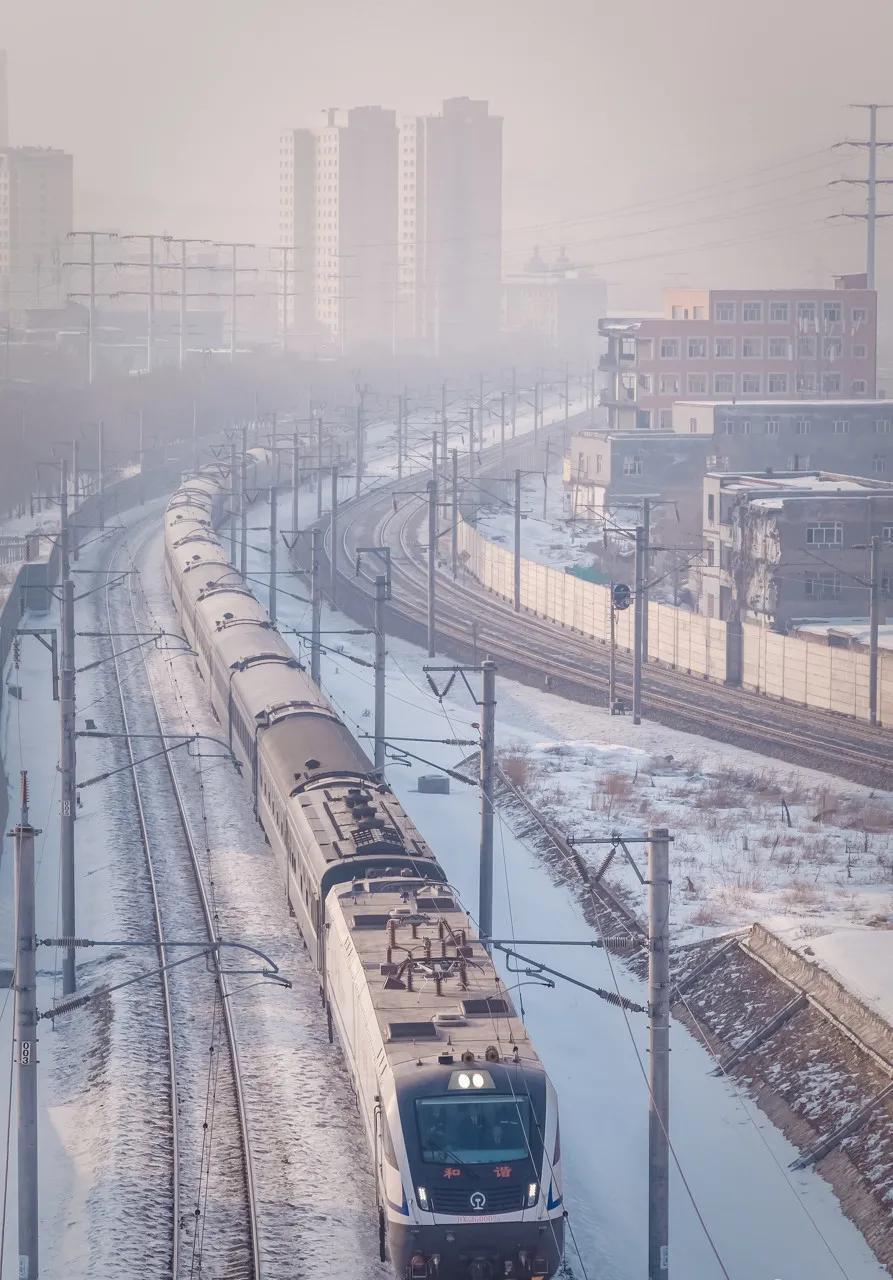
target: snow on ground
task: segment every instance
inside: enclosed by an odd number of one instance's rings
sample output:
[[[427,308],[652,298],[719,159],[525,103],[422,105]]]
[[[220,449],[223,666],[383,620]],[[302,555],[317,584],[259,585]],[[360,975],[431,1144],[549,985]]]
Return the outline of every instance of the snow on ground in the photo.
[[[787,1172],[796,1151],[742,1093],[727,1081],[708,1076],[713,1063],[704,1049],[678,1025],[673,1031],[673,1136],[680,1161],[730,1275],[737,1280],[838,1280],[841,1265],[851,1280],[879,1276],[878,1264],[825,1182],[812,1171]],[[589,1277],[600,1280],[639,1280],[646,1267],[647,1094],[639,1065],[647,1060],[645,1019],[632,1014],[628,1028],[622,1012],[561,981],[553,991],[506,971],[506,980],[524,1006],[532,1034],[560,1093],[570,1222]],[[405,746],[432,764],[405,759],[388,764],[388,779],[435,850],[472,913],[476,916],[479,801],[476,790],[454,782],[449,797],[418,793],[417,777],[441,765],[453,766],[472,749],[421,742]],[[502,937],[592,938],[572,893],[555,884],[540,860],[500,816],[496,838],[495,929]],[[388,732],[393,736],[474,738],[478,709],[453,694],[441,705],[431,696],[422,668],[427,660],[418,648],[393,639],[389,641]],[[501,745],[552,738],[592,741],[614,727],[597,711],[500,679],[497,720]],[[344,637],[344,651],[323,657],[323,685],[358,735],[372,733],[370,672],[349,659],[369,656],[369,646],[360,638]],[[692,1280],[718,1280],[721,1274],[677,1175],[672,1180],[672,1256],[676,1273]],[[585,949],[542,947],[536,955],[585,982],[612,989],[615,977],[622,991],[641,1003],[645,995],[640,982],[601,953]],[[635,732],[653,749],[713,756],[753,768],[769,765],[759,757],[647,724]],[[310,623],[306,607],[280,594],[280,624],[306,630]],[[323,629],[353,626],[343,615],[326,610]],[[569,1239],[568,1254],[579,1277],[583,1275]],[[820,1221],[824,1243],[813,1224]]]

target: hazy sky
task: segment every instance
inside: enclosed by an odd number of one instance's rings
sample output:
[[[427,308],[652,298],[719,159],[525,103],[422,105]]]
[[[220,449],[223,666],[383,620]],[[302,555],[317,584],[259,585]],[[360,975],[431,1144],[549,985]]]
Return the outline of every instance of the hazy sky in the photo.
[[[893,100],[893,4],[888,0],[588,0],[100,0],[1,0],[0,46],[8,48],[12,142],[61,146],[76,156],[76,218],[80,225],[276,242],[278,219],[278,137],[281,127],[320,124],[322,107],[381,103],[406,113],[435,111],[444,96],[486,97],[505,120],[505,214],[508,270],[520,266],[528,244],[567,245],[569,253],[603,268],[617,301],[647,300],[660,283],[790,284],[864,266],[863,224],[825,223],[825,214],[844,208],[864,209],[864,189],[825,186],[835,175],[864,175],[865,154],[826,150],[838,137],[865,135],[868,113],[846,110],[850,101]],[[893,218],[880,230],[880,277],[893,283]],[[884,135],[893,139],[893,110]]]

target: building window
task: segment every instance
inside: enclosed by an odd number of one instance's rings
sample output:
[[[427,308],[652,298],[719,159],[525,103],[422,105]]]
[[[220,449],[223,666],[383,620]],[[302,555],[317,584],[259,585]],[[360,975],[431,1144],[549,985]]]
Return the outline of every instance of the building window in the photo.
[[[638,476],[642,474],[643,467],[641,455],[634,454],[632,455],[625,455],[623,459],[623,474],[627,476]]]
[[[780,429],[780,420],[771,418],[766,421],[766,434],[770,436],[778,436]]]
[[[771,359],[782,359],[786,360],[790,359],[792,353],[790,340],[785,337],[774,337],[770,336],[768,340],[768,357]]]
[[[816,523],[806,526],[806,542],[807,546],[834,547],[843,547],[843,525],[837,521]]]
[[[734,419],[724,419],[721,425],[721,433],[727,435],[733,435],[735,428]]]
[[[675,338],[662,338],[660,341],[660,359],[679,359],[679,340]]]
[[[712,493],[707,495],[707,515],[708,523],[713,524],[715,523],[715,497]]]
[[[829,373],[822,376],[822,386],[823,394],[827,395],[832,394],[838,394],[841,389],[841,378],[839,373]]]
[[[881,538],[884,543],[893,543],[893,525],[884,525],[881,529]]]
[[[843,435],[849,433],[849,420],[835,420],[833,424],[833,433],[836,435]]]
[[[756,302],[752,301],[742,303],[742,322],[747,323],[758,323],[762,321],[762,302]]]
[[[736,303],[729,301],[714,303],[714,321],[727,323],[736,321]]]
[[[874,474],[883,474],[886,469],[886,459],[885,455],[874,455],[872,464]]]
[[[659,380],[659,390],[661,395],[679,394],[679,377],[675,374],[661,374]]]
[[[740,434],[745,435],[751,435],[751,420],[747,419],[742,419],[739,425],[740,429]]]
[[[602,469],[602,455],[597,453],[596,458],[596,472],[597,474],[601,473]]]
[[[807,599],[818,600],[838,599],[840,593],[840,575],[835,572],[809,572],[804,575],[804,592]]]
[[[843,344],[842,339],[838,338],[825,339],[824,346],[824,355],[825,359],[833,363],[839,361],[842,355],[843,349]]]
[[[769,394],[787,394],[788,390],[788,375],[785,373],[769,373],[767,381],[767,389]]]
[[[688,340],[688,359],[707,359],[707,339],[704,337],[690,337]]]
[[[705,549],[706,551],[706,563],[707,567],[715,567],[715,549],[712,540],[707,540]],[[709,500],[707,501],[712,501],[712,494]]]
[[[742,338],[741,351],[742,359],[758,359],[762,357],[763,349],[762,337]]]
[[[734,374],[730,373],[718,373],[714,375],[713,384],[714,395],[734,395]]]
[[[672,409],[662,408],[659,415],[660,427],[661,430],[672,430]]]
[[[891,434],[891,420],[885,419],[881,420],[876,420],[874,425],[875,427],[875,434]]]
[[[800,436],[810,435],[811,431],[811,420],[802,419],[797,421],[796,426],[796,434]]]
[[[863,359],[867,358],[867,346],[864,344],[853,344],[853,359]]]
[[[794,472],[805,472],[810,470],[810,455],[806,454],[795,454],[787,457],[786,470]]]
[[[863,326],[867,321],[867,310],[864,308],[853,308],[851,313],[852,317],[852,322],[854,326]]]
[[[770,323],[789,323],[789,302],[770,301],[769,308],[769,319]]]
[[[639,391],[647,395],[651,395],[653,383],[652,375],[647,373],[639,373],[637,376],[637,386]]]
[[[797,303],[797,320],[798,328],[801,333],[812,333],[816,332],[817,324],[817,307],[815,302],[804,302],[802,301]]]
[[[815,335],[800,335],[797,340],[797,354],[799,359],[814,359],[817,355],[817,339]]]
[[[688,374],[687,379],[687,392],[691,395],[706,395],[708,392],[707,379],[707,374]]]
[[[823,314],[826,332],[833,332],[830,326],[839,325],[842,320],[842,307],[840,302],[836,301],[826,301],[823,305]]]
[[[865,395],[867,390],[867,382],[863,379],[856,379],[852,381],[852,394],[857,395]]]
[[[762,378],[760,374],[743,374],[741,381],[742,395],[759,395],[762,391]]]
[[[798,393],[814,393],[816,389],[816,378],[814,374],[808,373],[798,373],[796,381],[796,389]]]
[[[734,359],[735,355],[735,341],[734,337],[717,337],[714,341],[714,356],[718,359]]]
[[[690,433],[697,433],[698,429],[698,421],[696,417],[689,417],[689,427]]]
[[[636,339],[636,355],[638,360],[643,361],[651,361],[653,358],[653,339],[649,338]]]

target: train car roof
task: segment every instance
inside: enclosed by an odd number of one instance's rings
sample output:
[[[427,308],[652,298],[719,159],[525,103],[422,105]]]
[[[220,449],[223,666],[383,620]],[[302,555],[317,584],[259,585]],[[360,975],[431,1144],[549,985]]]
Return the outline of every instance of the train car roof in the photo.
[[[540,1063],[524,1024],[518,1016],[509,993],[451,887],[418,880],[365,880],[334,890],[329,899],[329,915],[339,911],[362,964],[389,1063],[396,1070],[434,1061],[442,1054],[451,1052],[459,1069],[463,1052],[473,1054],[475,1063],[486,1067],[485,1054],[494,1048],[501,1062],[512,1062],[516,1046],[520,1060],[527,1065]]]

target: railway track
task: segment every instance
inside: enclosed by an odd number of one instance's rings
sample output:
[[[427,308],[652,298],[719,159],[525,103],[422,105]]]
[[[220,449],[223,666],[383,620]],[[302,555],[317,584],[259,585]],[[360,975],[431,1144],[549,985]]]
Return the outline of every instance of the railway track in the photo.
[[[215,957],[162,971],[161,985],[170,1085],[170,1142],[172,1181],[170,1254],[163,1273],[175,1280],[207,1274],[231,1280],[260,1280],[261,1272],[256,1190],[237,1039],[226,976]],[[105,609],[115,686],[124,738],[124,758],[133,782],[138,833],[150,886],[153,923],[160,967],[171,966],[186,953],[168,948],[167,940],[196,939],[196,950],[218,939],[215,908],[198,853],[205,844],[196,839],[169,752],[160,750],[157,738],[166,732],[144,650],[124,670],[122,649],[132,651],[133,640],[118,643],[121,634],[147,631],[138,610],[131,576],[124,602],[108,586],[122,547],[112,554],[105,592]]]
[[[887,732],[836,716],[773,701],[741,689],[722,686],[651,663],[644,670],[643,714],[665,725],[879,787],[893,788],[893,765]],[[608,661],[607,646],[526,611],[516,615],[510,603],[491,594],[469,576],[454,581],[449,573],[439,569],[437,581],[437,642],[456,657],[469,658],[472,649],[471,622],[477,623],[477,646],[494,655],[502,670],[524,682],[603,706],[607,699]],[[394,511],[387,487],[346,506],[340,514],[340,554],[351,563],[359,546],[382,544],[392,548],[393,607],[409,625],[409,638],[418,639],[427,619],[427,568],[420,540],[425,511],[405,504]],[[630,655],[617,651],[617,691],[631,700],[632,665]],[[355,583],[370,602],[376,566],[363,560]],[[344,601],[367,620],[372,605],[359,600],[356,589],[345,592]],[[326,553],[331,555],[330,531],[326,531]]]

